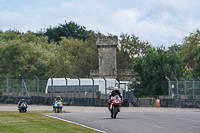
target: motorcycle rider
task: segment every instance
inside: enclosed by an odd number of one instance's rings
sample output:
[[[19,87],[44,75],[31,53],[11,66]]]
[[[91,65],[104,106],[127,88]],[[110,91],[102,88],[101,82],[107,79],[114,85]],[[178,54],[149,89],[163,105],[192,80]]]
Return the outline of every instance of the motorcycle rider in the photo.
[[[60,100],[62,103],[62,98],[59,96],[56,97],[54,102],[58,100]]]
[[[28,105],[24,99],[23,99],[18,102],[18,106],[19,108],[21,104],[24,103],[25,103],[25,104],[28,108]]]
[[[53,112],[55,108],[55,103],[58,99],[59,100],[62,102],[62,98],[59,96],[57,96],[54,101],[53,106]]]
[[[122,102],[122,95],[118,87],[114,87],[113,91],[111,91],[109,95],[108,107],[110,110],[110,106],[112,99],[111,101],[111,97],[114,97],[115,95],[119,95],[119,96],[121,99]]]

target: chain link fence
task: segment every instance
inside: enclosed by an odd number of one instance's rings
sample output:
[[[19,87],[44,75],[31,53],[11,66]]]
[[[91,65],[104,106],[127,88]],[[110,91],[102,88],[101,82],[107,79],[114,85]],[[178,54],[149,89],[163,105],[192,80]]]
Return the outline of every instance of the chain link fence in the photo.
[[[26,79],[22,78],[18,79],[10,79],[5,76],[7,78],[1,79],[0,80],[0,93],[3,93],[3,95],[12,96],[37,96],[50,97],[54,97],[58,96],[70,98],[93,98],[108,99],[109,94],[111,91],[110,89],[118,84],[118,80],[117,82],[116,79],[104,79],[106,78],[100,79],[92,79],[94,78],[86,79],[82,79],[76,78],[78,79],[60,78],[50,78],[46,80],[41,80],[36,77],[35,79]],[[124,93],[129,90],[128,89],[128,83],[121,83],[121,89],[122,93]]]
[[[39,81],[36,79],[22,79],[24,80],[20,79],[0,79],[0,87],[1,93],[2,93],[9,96],[9,95],[20,96],[39,96],[39,94],[41,94],[45,93],[45,89],[47,84],[47,80],[39,80]]]
[[[198,80],[193,80],[191,77],[191,81],[188,81],[183,78],[181,79],[183,80],[178,80],[175,78],[174,77],[175,81],[170,81],[172,80],[168,79],[169,98],[174,99],[200,99],[200,81]]]

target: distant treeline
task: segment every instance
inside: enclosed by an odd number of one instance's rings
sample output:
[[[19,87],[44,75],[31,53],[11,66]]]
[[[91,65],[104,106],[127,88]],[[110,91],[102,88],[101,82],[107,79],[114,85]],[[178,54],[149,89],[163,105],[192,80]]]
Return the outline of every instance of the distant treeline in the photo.
[[[60,25],[56,27],[50,27],[35,33],[30,31],[26,33],[22,33],[16,30],[0,31],[0,75],[2,79],[4,74],[5,75],[10,78],[18,78],[20,74],[25,78],[34,78],[36,74],[40,78],[48,78],[48,76],[55,77],[64,77],[74,78],[78,77],[83,78],[89,78],[90,74],[90,70],[98,70],[98,50],[96,46],[96,36],[103,35],[100,32],[96,33],[94,31],[88,30],[83,26],[81,26],[73,22],[67,22],[63,25]],[[156,48],[154,47],[146,41],[142,41],[134,35],[121,34],[119,40],[119,44],[117,48],[117,69],[133,69],[134,73],[133,77],[134,77],[133,83],[129,88],[134,89],[136,96],[149,95],[162,95],[167,94],[167,81],[164,76],[171,78],[176,77],[196,77],[200,76],[200,31],[196,30],[195,32],[184,38],[182,44],[174,44],[167,48],[161,46]],[[123,76],[118,73],[118,77]]]

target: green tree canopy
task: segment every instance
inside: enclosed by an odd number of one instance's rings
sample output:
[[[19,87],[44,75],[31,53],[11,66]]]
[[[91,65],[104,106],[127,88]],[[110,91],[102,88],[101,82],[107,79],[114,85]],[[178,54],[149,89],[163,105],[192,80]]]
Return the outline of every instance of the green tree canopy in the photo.
[[[184,63],[192,67],[193,67],[195,62],[194,59],[197,57],[198,53],[198,46],[200,43],[200,31],[198,30],[194,31],[196,32],[190,34],[190,36],[184,38],[183,45],[182,43],[181,50],[178,51],[178,54],[181,58]]]
[[[165,78],[166,76],[171,77],[178,77],[182,76],[182,71],[183,67],[180,60],[175,52],[171,52],[165,51],[161,46],[160,48],[154,49],[149,49],[145,56],[144,55],[141,59],[140,57],[135,58],[135,62],[133,68],[134,71],[138,73],[135,76],[135,80],[131,86],[131,87],[135,89],[134,91],[136,96],[139,97],[143,95],[164,95],[168,93],[167,81]]]
[[[175,44],[169,47],[168,48],[168,52],[179,52],[177,51],[181,50],[182,45]]]
[[[65,24],[61,24],[57,27],[50,27],[52,26],[48,27],[44,33],[39,32],[35,34],[37,35],[40,36],[43,34],[46,36],[48,36],[48,41],[49,43],[53,41],[59,43],[60,40],[61,42],[61,37],[65,37],[67,38],[72,37],[72,38],[81,40],[85,41],[88,37],[88,34],[92,31],[88,31],[87,32],[86,27],[82,26],[79,25],[74,22],[72,22],[72,21],[68,23],[65,21],[66,23]]]
[[[195,61],[194,69],[191,70],[192,76],[195,77],[200,77],[200,46],[198,46],[198,52],[197,59],[196,57],[194,61]]]
[[[19,74],[30,78],[35,76],[42,77],[50,76],[55,77],[61,77],[65,76],[67,77],[74,78],[77,76],[82,78],[90,76],[90,70],[97,69],[98,67],[98,52],[97,48],[95,44],[95,34],[92,32],[88,34],[88,38],[85,41],[77,39],[72,38],[61,37],[60,45],[57,45],[53,42],[49,44],[47,36],[37,36],[29,30],[26,34],[15,31],[7,31],[5,32],[0,32],[0,63],[1,61],[0,68],[0,75],[6,75],[9,77],[18,77]]]
[[[121,34],[120,37],[119,44],[117,48],[117,65],[118,69],[132,69],[133,61],[134,58],[140,56],[138,57],[142,57],[147,51],[147,50],[152,48],[150,44],[148,42],[140,41],[139,38],[134,35],[131,36],[126,34]]]
[[[147,53],[148,49],[152,49],[151,45],[148,42],[140,41],[139,38],[134,35],[131,36],[126,34],[121,34],[118,47],[117,48],[117,68],[118,70],[123,69],[132,69],[133,67],[134,62],[134,58],[138,57],[142,57],[143,56]],[[119,72],[118,74],[118,77],[123,79],[123,74],[122,76]]]
[[[10,76],[15,76],[15,77],[21,74],[27,77],[32,77],[36,75],[39,76],[44,76],[48,70],[49,64],[49,59],[51,55],[47,49],[46,50],[48,44],[47,41],[47,37],[36,37],[33,33],[29,32],[27,34],[23,34],[13,31],[8,31],[4,33],[2,31],[0,34],[0,63],[1,61],[0,68],[0,74]]]
[[[98,67],[98,63],[97,48],[95,44],[90,42],[92,41],[90,40],[84,41],[72,38],[68,38],[62,37],[62,40],[59,45],[56,46],[56,50],[54,54],[55,55],[51,62],[51,68],[49,72],[49,75],[51,75],[55,77],[63,77],[63,76],[76,78],[77,76],[81,78],[88,77],[90,76],[90,70],[99,68]]]
[[[119,46],[120,51],[122,51],[126,53],[128,53],[129,57],[132,58],[137,57],[141,57],[145,55],[149,48],[150,49],[152,48],[150,44],[147,42],[146,42],[139,40],[139,37],[137,37],[134,35],[131,36],[126,34],[121,34],[120,37],[121,38],[119,42],[120,42],[120,48]]]

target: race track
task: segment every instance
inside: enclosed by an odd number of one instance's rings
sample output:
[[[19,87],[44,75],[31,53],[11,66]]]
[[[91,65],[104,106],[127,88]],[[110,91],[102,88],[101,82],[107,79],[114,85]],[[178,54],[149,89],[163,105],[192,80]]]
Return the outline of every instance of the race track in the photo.
[[[72,122],[73,122],[92,128],[99,130],[103,132],[114,133],[161,133],[159,132],[166,133],[200,133],[200,112],[120,112],[115,120],[110,118],[110,114],[108,111],[107,113],[103,112],[98,112],[96,113],[67,113],[69,114],[64,113],[56,114],[57,113],[47,114],[45,115],[51,116]]]
[[[68,106],[64,106],[62,111],[72,112],[70,113],[63,113],[57,114],[52,111],[52,106],[34,105],[29,105],[27,114],[29,111],[42,110],[51,111],[53,112],[48,114],[44,114],[52,117],[60,119],[64,121],[75,123],[81,125],[104,132],[113,133],[171,133],[200,133],[200,108],[171,108],[141,107],[122,107],[120,113],[118,114],[116,119],[111,119],[110,114],[107,107],[100,107]],[[0,104],[0,111],[17,111],[17,105],[13,104]]]

